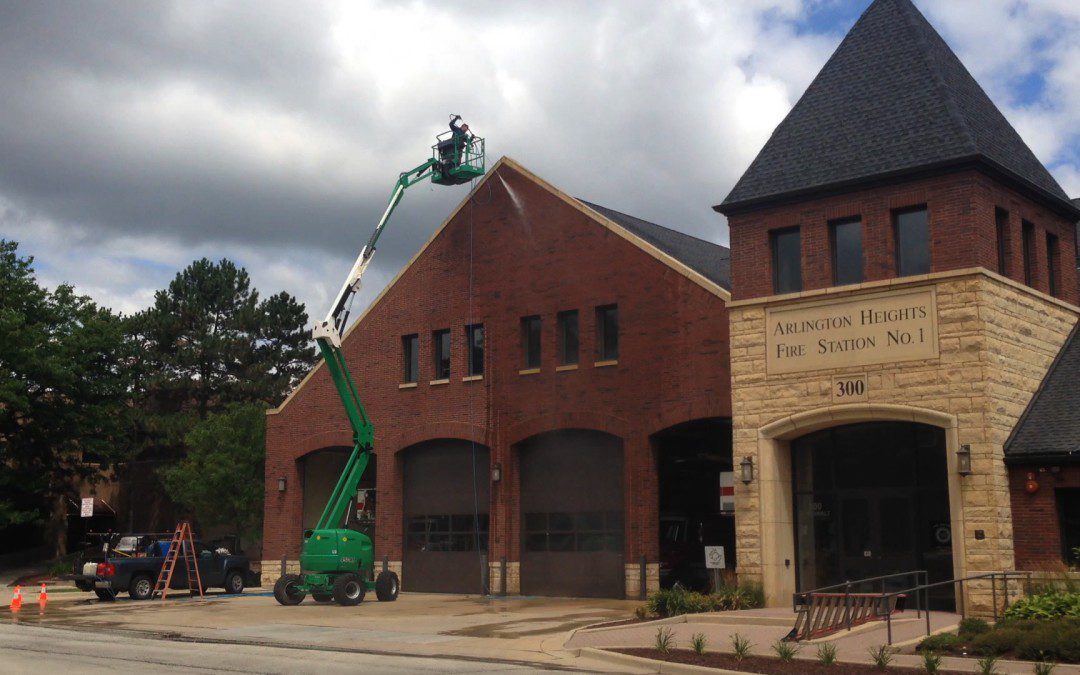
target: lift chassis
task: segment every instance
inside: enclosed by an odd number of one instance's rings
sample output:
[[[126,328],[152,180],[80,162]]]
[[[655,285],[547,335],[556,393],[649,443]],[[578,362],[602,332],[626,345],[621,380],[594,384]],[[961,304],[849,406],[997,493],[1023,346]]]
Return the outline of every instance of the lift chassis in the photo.
[[[373,544],[369,535],[347,528],[351,505],[370,459],[374,440],[374,429],[361,401],[357,387],[342,353],[342,334],[346,325],[350,302],[359,290],[363,274],[370,263],[380,235],[407,188],[426,178],[439,185],[455,185],[468,182],[484,173],[484,139],[461,131],[451,123],[452,130],[438,138],[429,161],[399,175],[381,219],[357,258],[326,317],[314,325],[313,335],[345,410],[353,432],[354,448],[314,529],[305,531],[300,557],[301,574],[285,574],[275,582],[274,597],[282,605],[298,605],[310,594],[318,602],[334,601],[347,606],[360,604],[369,590],[374,590],[380,601],[396,601],[400,586],[397,573],[384,569],[376,575]]]

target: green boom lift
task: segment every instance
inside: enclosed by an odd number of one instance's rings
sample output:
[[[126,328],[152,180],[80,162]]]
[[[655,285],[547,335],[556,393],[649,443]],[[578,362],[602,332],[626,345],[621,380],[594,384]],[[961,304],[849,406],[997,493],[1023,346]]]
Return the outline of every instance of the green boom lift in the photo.
[[[394,572],[385,569],[375,576],[373,543],[367,535],[348,528],[347,516],[370,457],[373,445],[373,429],[341,350],[341,339],[348,317],[348,305],[359,289],[362,275],[370,263],[378,239],[407,187],[427,178],[438,185],[458,185],[482,176],[485,171],[484,139],[471,134],[456,115],[451,118],[451,130],[438,136],[429,161],[399,175],[384,214],[355,262],[328,315],[314,327],[313,334],[341,400],[353,431],[354,448],[315,528],[305,532],[300,559],[301,574],[287,574],[278,579],[274,588],[274,596],[282,605],[298,605],[309,592],[316,601],[332,601],[349,606],[360,604],[368,590],[375,590],[379,601],[394,601],[398,596],[399,580]]]

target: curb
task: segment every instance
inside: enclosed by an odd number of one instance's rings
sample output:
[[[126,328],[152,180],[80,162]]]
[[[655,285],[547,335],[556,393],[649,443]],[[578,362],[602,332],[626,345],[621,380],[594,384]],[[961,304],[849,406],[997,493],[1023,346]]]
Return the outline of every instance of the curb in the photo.
[[[662,661],[618,653],[596,648],[586,647],[578,650],[578,656],[592,658],[609,663],[646,669],[664,675],[701,675],[705,674],[718,675],[748,675],[743,672]]]

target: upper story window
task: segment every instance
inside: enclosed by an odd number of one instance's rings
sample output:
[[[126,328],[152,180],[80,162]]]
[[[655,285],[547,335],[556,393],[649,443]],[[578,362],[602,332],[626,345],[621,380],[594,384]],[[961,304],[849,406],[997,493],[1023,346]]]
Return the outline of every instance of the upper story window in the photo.
[[[541,316],[528,316],[521,319],[521,333],[522,367],[526,369],[538,369],[541,365]]]
[[[618,360],[618,305],[604,305],[596,308],[596,332],[597,360],[602,361]]]
[[[1035,250],[1035,227],[1031,222],[1024,220],[1022,223],[1022,234],[1024,279],[1025,283],[1030,286],[1034,286],[1035,274],[1035,262],[1034,258]]]
[[[1058,238],[1055,234],[1047,233],[1046,237],[1047,241],[1047,260],[1049,283],[1049,289],[1050,295],[1057,297],[1060,289],[1060,282],[1058,278],[1060,267],[1060,250]]]
[[[1007,257],[1008,245],[1009,221],[1009,212],[1001,208],[995,208],[996,235],[997,271],[1004,276],[1008,276],[1008,261]]]
[[[450,375],[451,340],[450,331],[448,330],[438,330],[433,333],[433,354],[434,380],[444,380],[449,379]]]
[[[418,382],[418,335],[414,334],[401,337],[402,345],[402,382],[406,384]]]
[[[467,359],[467,376],[473,377],[482,375],[484,371],[484,328],[483,324],[474,324],[465,327],[466,337]]]
[[[774,293],[780,294],[802,291],[801,265],[801,242],[799,226],[780,230],[775,230],[770,233],[772,253]]]
[[[830,223],[830,237],[832,250],[833,270],[833,285],[843,285],[863,282],[863,257],[862,224],[860,219],[849,219]]]
[[[579,362],[579,343],[578,312],[574,310],[558,312],[557,319],[558,343],[559,361],[560,365],[573,365]]]
[[[897,276],[907,276],[930,273],[930,260],[928,214],[925,207],[894,212],[894,226]]]

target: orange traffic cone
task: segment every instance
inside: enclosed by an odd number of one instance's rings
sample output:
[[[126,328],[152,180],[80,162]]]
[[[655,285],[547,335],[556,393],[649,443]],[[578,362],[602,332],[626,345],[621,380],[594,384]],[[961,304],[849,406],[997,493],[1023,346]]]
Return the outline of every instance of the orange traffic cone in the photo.
[[[11,611],[17,611],[22,607],[21,587],[16,586],[12,600],[10,606]]]
[[[46,587],[45,583],[41,583],[41,588],[39,594],[38,603],[40,608],[44,610],[48,602]]]

